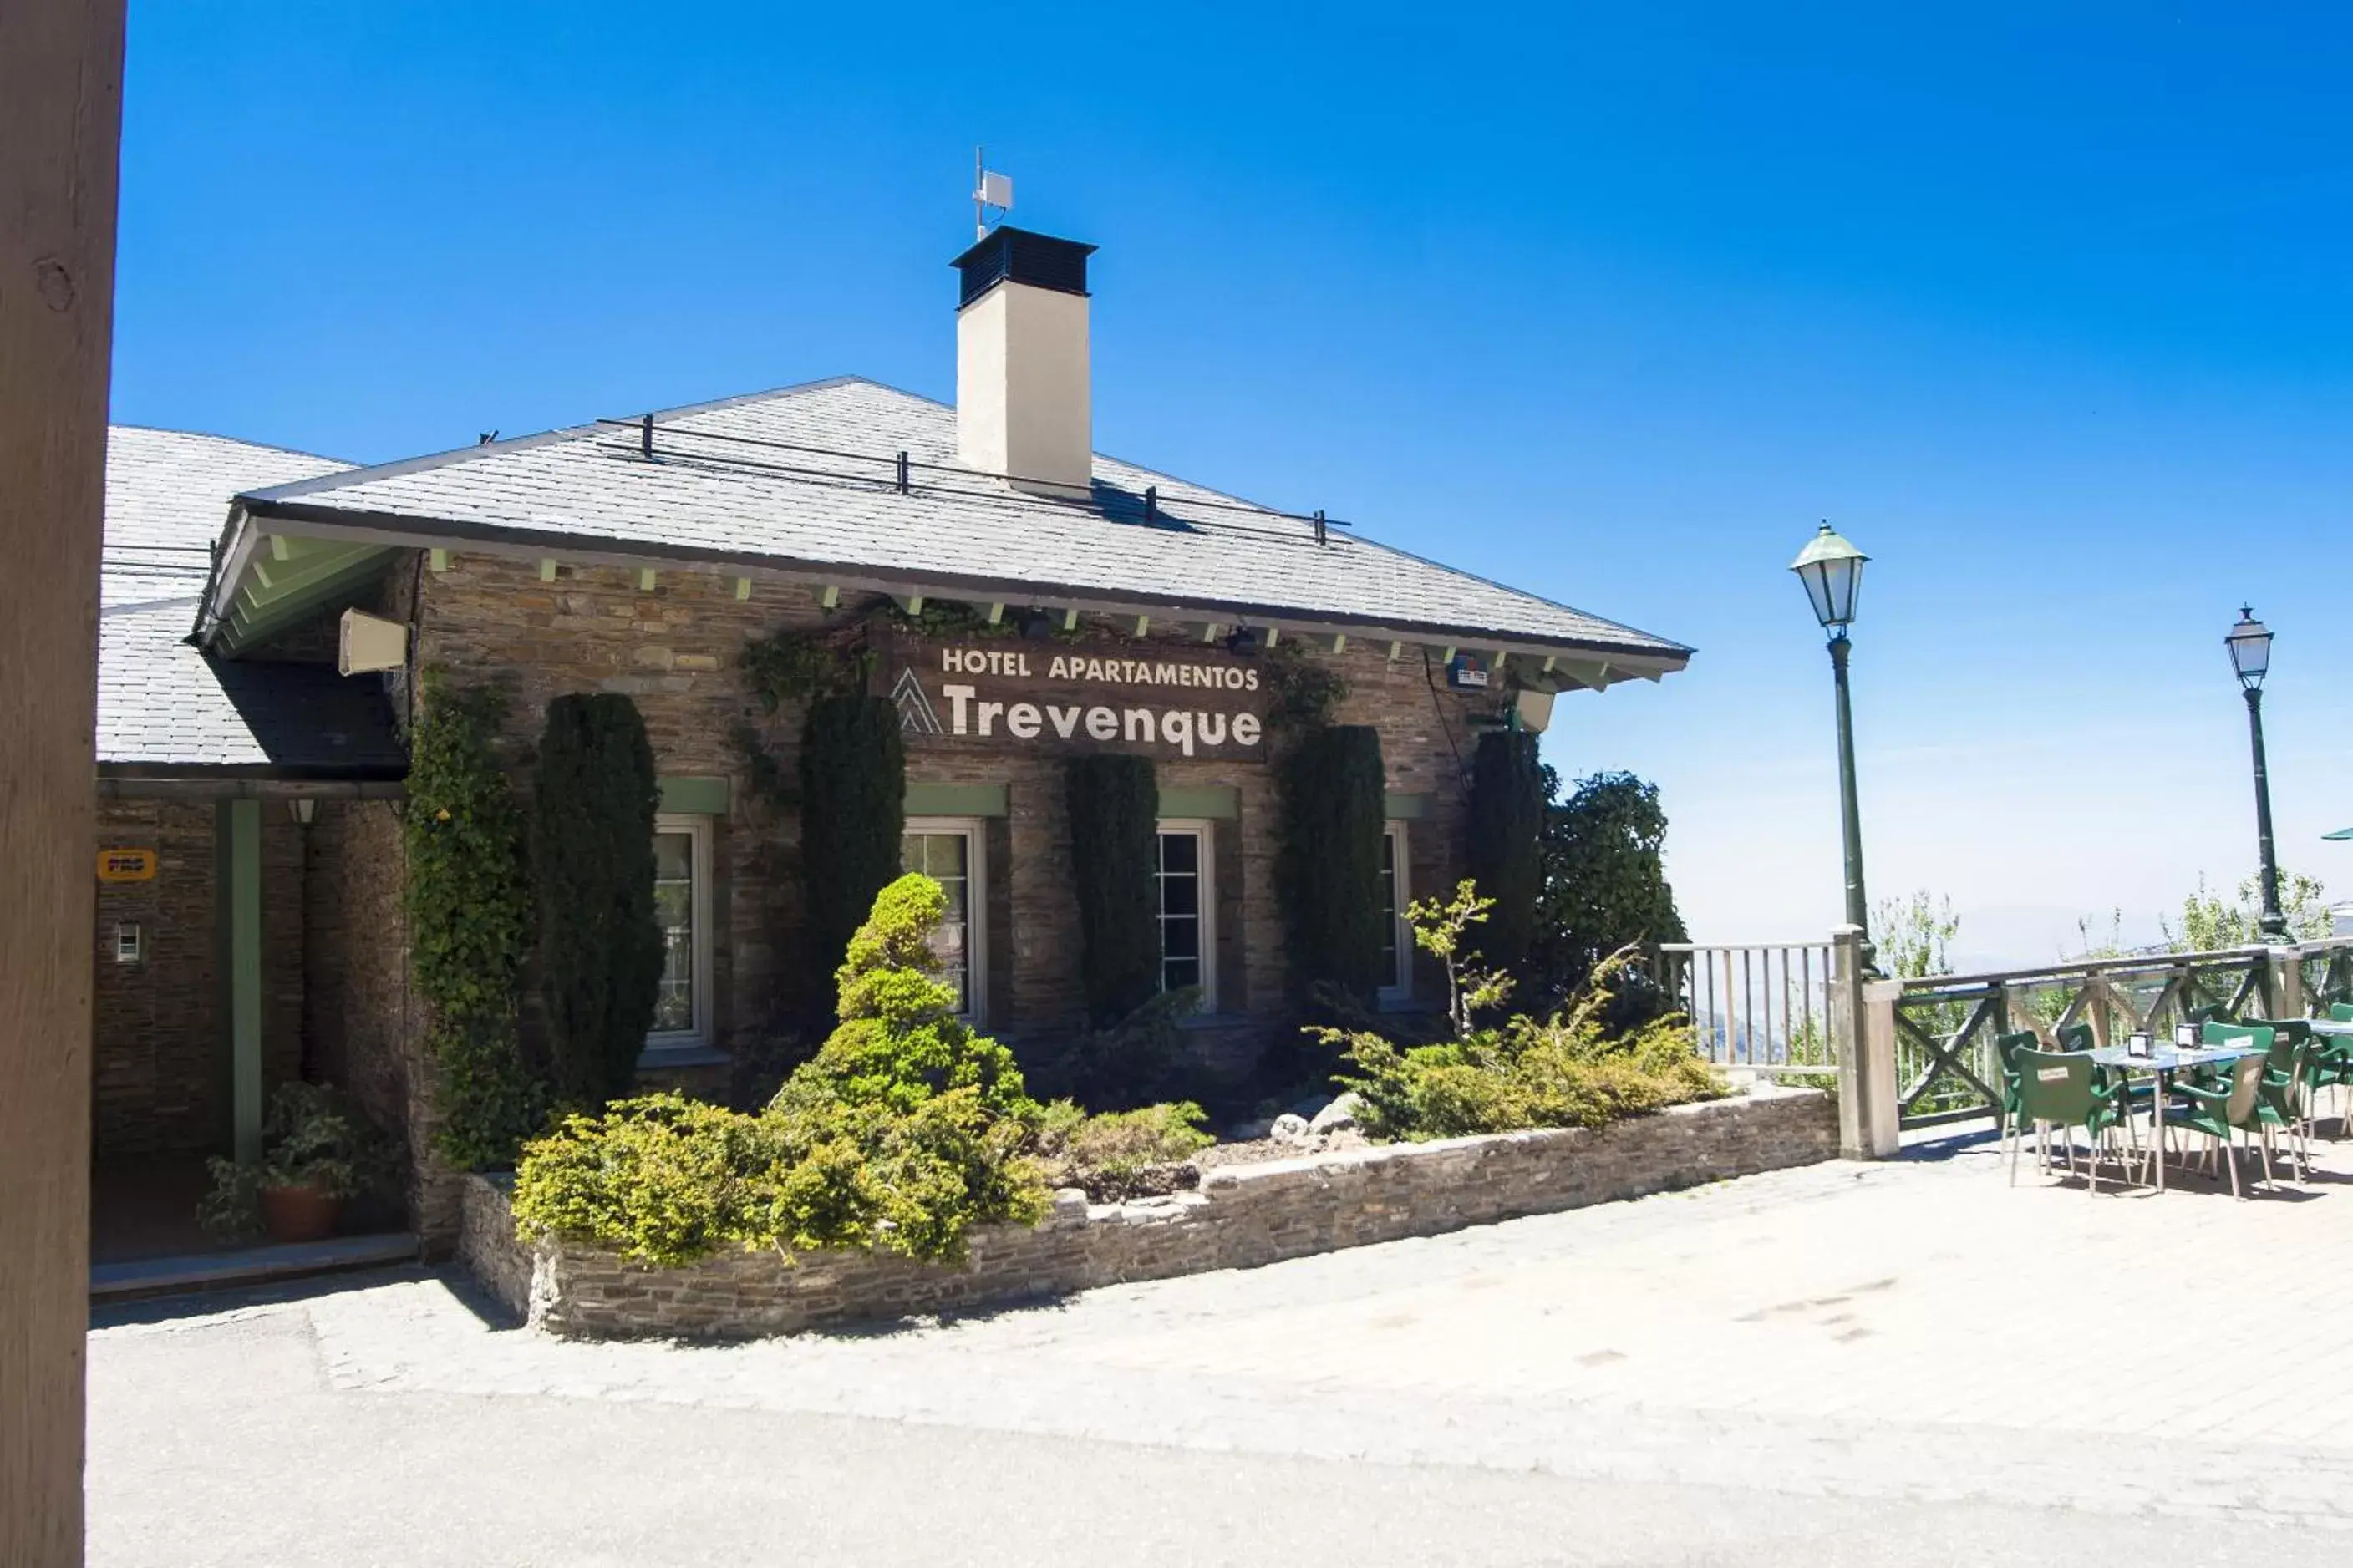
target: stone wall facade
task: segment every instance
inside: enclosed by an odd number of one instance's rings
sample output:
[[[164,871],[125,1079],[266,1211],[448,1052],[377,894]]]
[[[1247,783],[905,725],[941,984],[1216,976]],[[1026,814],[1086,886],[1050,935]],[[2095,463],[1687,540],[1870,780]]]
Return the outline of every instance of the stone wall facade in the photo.
[[[158,858],[153,880],[99,883],[93,931],[93,1153],[102,1159],[227,1151],[230,1058],[225,1007],[216,802],[160,797],[101,799],[98,805],[98,849],[152,849]],[[260,811],[264,1091],[302,1073],[304,1047],[305,925],[304,829],[282,802],[264,801]],[[118,957],[118,935],[126,924],[138,927],[139,957],[128,963]]]
[[[425,1011],[411,984],[409,925],[405,903],[406,858],[399,804],[386,800],[322,800],[316,805],[307,871],[312,891],[304,1030],[311,1048],[313,1077],[345,1089],[376,1124],[402,1141],[410,1156],[406,1206],[410,1226],[431,1248],[447,1247],[458,1235],[462,1189],[458,1174],[433,1156],[433,1141],[438,1121],[424,1035]]]
[[[1821,1091],[1767,1087],[1738,1098],[1679,1107],[1595,1131],[1552,1130],[1374,1148],[1207,1170],[1198,1192],[1117,1205],[1089,1205],[1074,1192],[1059,1198],[1052,1216],[1036,1228],[987,1227],[972,1235],[968,1268],[932,1267],[881,1254],[728,1255],[680,1269],[648,1268],[570,1242],[517,1239],[505,1184],[494,1178],[470,1177],[460,1257],[491,1293],[534,1326],[565,1336],[743,1338],[1049,1298],[1109,1284],[1241,1267],[1591,1205],[1829,1159],[1838,1151],[1835,1110]]]
[[[545,581],[535,563],[452,552],[439,572],[396,567],[387,578],[404,608],[414,595],[417,663],[462,680],[499,680],[514,698],[507,731],[520,779],[550,698],[571,691],[625,691],[643,713],[661,775],[727,779],[728,809],[712,820],[712,1045],[739,1064],[775,1053],[784,1021],[818,1013],[797,946],[801,904],[797,816],[757,798],[733,731],[749,724],[788,779],[797,775],[800,710],[765,713],[738,666],[745,643],[759,637],[845,624],[859,595],[844,591],[842,610],[827,612],[809,585],[754,574],[739,598],[737,577],[709,571],[659,571],[649,589],[635,571],[562,565]],[[987,823],[987,1026],[1013,1042],[1062,1035],[1083,1025],[1060,754],[1050,747],[968,740],[952,747],[910,743],[909,784],[1002,785],[1007,815]],[[1239,800],[1235,817],[1216,823],[1218,1028],[1201,1030],[1205,1057],[1239,1072],[1289,1019],[1282,926],[1272,875],[1279,807],[1263,746],[1259,759],[1176,758],[1158,764],[1163,788],[1225,785]],[[1417,895],[1449,888],[1460,875],[1471,698],[1452,690],[1416,647],[1396,659],[1358,645],[1314,656],[1336,667],[1352,688],[1339,718],[1379,729],[1390,790],[1417,796],[1425,814],[1408,827],[1409,889]],[[1201,658],[1204,645],[1170,628],[1136,639],[1106,622],[1084,621],[1082,644],[996,644],[1155,659]],[[1435,998],[1443,983],[1430,970],[1416,973],[1416,994]]]

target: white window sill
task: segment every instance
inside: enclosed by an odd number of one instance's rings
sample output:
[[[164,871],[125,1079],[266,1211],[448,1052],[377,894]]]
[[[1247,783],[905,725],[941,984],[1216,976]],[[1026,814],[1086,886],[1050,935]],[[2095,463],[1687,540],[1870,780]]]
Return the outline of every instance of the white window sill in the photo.
[[[642,1050],[637,1066],[640,1072],[659,1070],[730,1065],[733,1058],[704,1042],[694,1040],[676,1040],[649,1043]]]

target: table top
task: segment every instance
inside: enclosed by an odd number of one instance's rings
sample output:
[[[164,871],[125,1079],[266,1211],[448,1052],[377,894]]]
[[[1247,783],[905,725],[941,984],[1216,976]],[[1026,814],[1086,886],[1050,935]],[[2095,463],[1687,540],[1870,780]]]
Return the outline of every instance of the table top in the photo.
[[[2313,1033],[2325,1036],[2340,1037],[2353,1036],[2353,1021],[2344,1021],[2316,1018],[2307,1021]]]
[[[2228,1045],[2202,1046],[2194,1049],[2177,1048],[2168,1042],[2155,1042],[2147,1056],[2134,1056],[2124,1046],[2094,1049],[2091,1054],[2094,1061],[2106,1067],[2151,1071],[2174,1071],[2194,1067],[2234,1061],[2246,1056],[2263,1054],[2257,1047]]]

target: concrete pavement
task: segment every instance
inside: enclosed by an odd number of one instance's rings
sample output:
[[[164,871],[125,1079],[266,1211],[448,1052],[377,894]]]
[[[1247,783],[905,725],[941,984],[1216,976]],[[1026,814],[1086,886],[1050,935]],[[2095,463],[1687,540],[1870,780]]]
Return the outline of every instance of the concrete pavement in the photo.
[[[2094,1198],[2064,1185],[2009,1186],[1981,1150],[1946,1162],[1827,1167],[1257,1269],[1098,1291],[1059,1306],[872,1333],[734,1346],[570,1344],[493,1325],[446,1279],[413,1271],[222,1311],[155,1305],[105,1315],[92,1339],[92,1563],[1110,1563],[2055,1562],[2096,1551],[2143,1563],[2249,1561],[2346,1550],[2353,1518],[2353,1173],[2332,1157],[2308,1189],[2241,1205],[2200,1188]]]

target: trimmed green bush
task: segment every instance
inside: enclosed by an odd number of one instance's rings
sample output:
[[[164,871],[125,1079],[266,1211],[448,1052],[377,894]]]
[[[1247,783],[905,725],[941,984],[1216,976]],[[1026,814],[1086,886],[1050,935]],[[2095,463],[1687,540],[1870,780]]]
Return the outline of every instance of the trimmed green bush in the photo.
[[[1482,733],[1475,749],[1468,810],[1466,856],[1469,873],[1493,905],[1476,945],[1486,963],[1516,971],[1529,952],[1544,877],[1540,846],[1546,805],[1535,734],[1506,731]]]
[[[522,1061],[517,1037],[517,978],[534,935],[532,896],[524,869],[522,816],[494,749],[507,704],[495,688],[452,688],[436,672],[427,671],[420,712],[413,728],[404,826],[412,976],[427,1009],[426,1045],[435,1067],[431,1089],[438,1114],[437,1151],[461,1170],[512,1166],[522,1141],[539,1128],[544,1116],[544,1089]]]
[[[1126,1016],[1148,1002],[1159,990],[1162,960],[1156,890],[1158,795],[1154,763],[1145,756],[1105,753],[1074,757],[1066,766],[1066,795],[1081,939],[1080,969],[1091,1022],[1098,1027]]]
[[[1377,731],[1369,726],[1336,726],[1307,731],[1282,763],[1283,825],[1278,860],[1278,887],[1286,920],[1292,980],[1303,994],[1324,984],[1360,1001],[1373,997],[1380,984],[1384,931],[1379,898],[1385,778]]]
[[[878,893],[898,874],[904,823],[904,753],[899,713],[887,699],[860,695],[827,695],[810,702],[800,755],[803,868],[809,994],[813,998],[828,995],[829,980]]]
[[[602,1117],[576,1116],[530,1147],[518,1172],[513,1207],[519,1225],[604,1247],[639,1261],[676,1267],[731,1247],[786,1251],[883,1248],[927,1261],[960,1262],[972,1225],[1036,1222],[1048,1201],[1039,1168],[1029,1155],[1040,1114],[1008,1050],[954,1017],[955,991],[939,981],[929,942],[945,907],[938,883],[911,875],[886,887],[839,971],[841,1026],[760,1114],[744,1114],[666,1094],[617,1102]]]
[[[554,1089],[568,1103],[595,1110],[628,1091],[653,1016],[664,961],[663,940],[655,917],[653,836],[659,798],[653,757],[641,715],[626,693],[561,695],[549,702],[534,770],[533,848],[541,910],[541,975]]]

